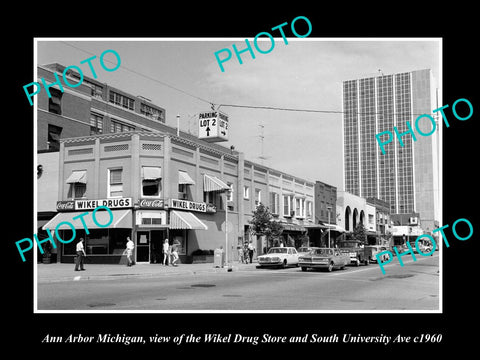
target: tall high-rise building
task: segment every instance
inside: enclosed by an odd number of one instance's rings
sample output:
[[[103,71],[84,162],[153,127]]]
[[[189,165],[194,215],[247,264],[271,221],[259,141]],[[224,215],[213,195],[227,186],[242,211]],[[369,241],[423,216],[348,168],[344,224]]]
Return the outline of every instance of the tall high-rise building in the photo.
[[[432,114],[432,110],[436,108],[436,90],[430,69],[344,81],[343,90],[344,191],[366,198],[373,197],[389,202],[391,214],[408,214],[419,213],[421,223],[424,230],[431,231],[438,226],[439,214],[439,145],[438,140],[441,123],[436,125],[437,130],[431,136],[422,136],[416,133],[416,142],[410,133],[401,136],[403,147],[394,133],[395,126],[399,134],[408,132],[407,120],[415,131],[415,121],[420,114]],[[385,154],[381,151],[375,135],[388,130],[393,133],[394,139],[384,147]],[[432,130],[432,124],[426,117],[418,121],[419,129],[426,134]]]

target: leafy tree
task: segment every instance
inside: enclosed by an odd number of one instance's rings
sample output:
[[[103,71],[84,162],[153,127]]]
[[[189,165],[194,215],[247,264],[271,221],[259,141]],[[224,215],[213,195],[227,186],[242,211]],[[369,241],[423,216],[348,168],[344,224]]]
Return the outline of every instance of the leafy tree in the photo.
[[[357,240],[358,241],[362,244],[366,244],[367,240],[366,230],[363,224],[364,223],[358,223],[355,228],[351,236],[353,240]]]
[[[279,222],[274,220],[274,218],[268,207],[260,203],[255,210],[252,212],[253,216],[249,222],[250,226],[250,230],[253,235],[260,236],[266,236],[267,242],[267,246],[271,248],[273,241],[279,238],[283,231],[283,225]]]

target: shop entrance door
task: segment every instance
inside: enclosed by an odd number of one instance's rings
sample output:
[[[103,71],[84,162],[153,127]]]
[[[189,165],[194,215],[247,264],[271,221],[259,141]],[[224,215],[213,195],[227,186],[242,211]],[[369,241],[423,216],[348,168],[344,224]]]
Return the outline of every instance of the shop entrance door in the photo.
[[[150,249],[150,263],[154,263],[161,264],[163,261],[162,245],[166,236],[166,231],[164,230],[151,230]]]
[[[137,233],[136,252],[136,262],[148,262],[150,257],[150,232],[148,231],[138,231]]]

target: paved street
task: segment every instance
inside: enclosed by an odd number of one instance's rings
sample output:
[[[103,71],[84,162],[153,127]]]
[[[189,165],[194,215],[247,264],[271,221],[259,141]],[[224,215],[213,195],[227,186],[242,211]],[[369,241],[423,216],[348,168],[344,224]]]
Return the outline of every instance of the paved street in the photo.
[[[211,310],[258,310],[262,311],[323,310],[439,310],[439,258],[438,253],[431,257],[418,257],[416,262],[411,261],[411,257],[404,259],[405,266],[401,267],[396,259],[386,266],[386,274],[383,275],[378,265],[351,267],[329,273],[319,270],[303,272],[299,268],[273,269],[240,268],[231,272],[222,271],[173,273],[162,276],[112,276],[97,280],[76,281],[72,279],[38,283],[38,310],[86,310],[107,311],[190,310],[194,311]]]

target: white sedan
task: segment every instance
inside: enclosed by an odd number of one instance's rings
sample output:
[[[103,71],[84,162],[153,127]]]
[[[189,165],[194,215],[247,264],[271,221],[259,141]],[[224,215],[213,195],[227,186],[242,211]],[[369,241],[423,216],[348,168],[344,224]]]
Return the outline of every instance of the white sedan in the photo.
[[[270,267],[275,266],[284,268],[288,266],[298,266],[298,256],[297,250],[293,247],[274,247],[269,249],[268,253],[257,257],[258,263],[258,267]]]

